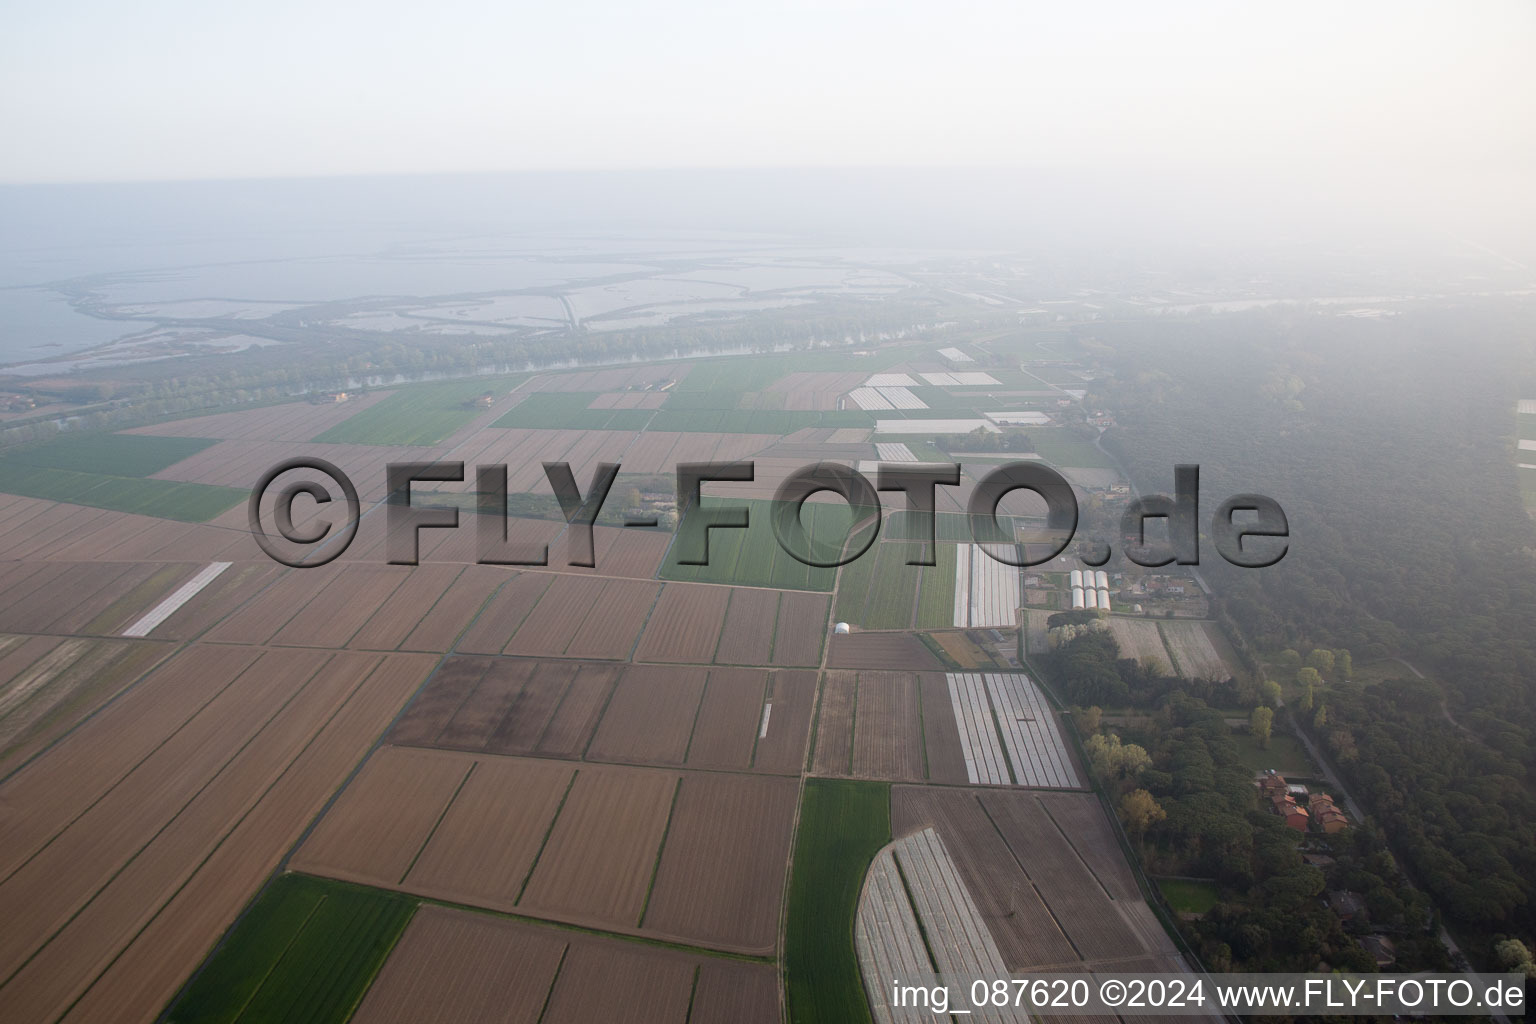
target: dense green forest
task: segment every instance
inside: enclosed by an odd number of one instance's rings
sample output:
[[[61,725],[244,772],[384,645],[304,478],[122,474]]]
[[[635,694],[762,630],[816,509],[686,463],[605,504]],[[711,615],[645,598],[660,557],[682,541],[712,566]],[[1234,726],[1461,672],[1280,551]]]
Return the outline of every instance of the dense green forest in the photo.
[[[1262,650],[1346,647],[1367,658],[1405,658],[1430,678],[1370,682],[1332,681],[1316,698],[1329,707],[1323,723],[1305,722],[1325,744],[1415,879],[1437,898],[1440,910],[1481,955],[1503,934],[1536,935],[1536,632],[1536,531],[1522,509],[1513,463],[1516,400],[1536,382],[1530,303],[1492,300],[1369,321],[1289,310],[1194,320],[1099,325],[1084,342],[1110,378],[1093,398],[1114,410],[1120,425],[1103,437],[1145,491],[1170,491],[1174,463],[1199,463],[1204,517],[1228,494],[1259,491],[1281,502],[1291,523],[1290,552],[1278,566],[1256,571],[1227,566],[1206,542],[1200,568],[1217,592],[1217,610]]]
[[[1399,970],[1447,969],[1449,960],[1434,933],[1427,898],[1406,886],[1377,829],[1357,826],[1335,835],[1299,834],[1261,806],[1252,769],[1242,762],[1227,715],[1187,690],[1211,691],[1212,681],[1190,682],[1159,674],[1120,654],[1114,638],[1106,631],[1088,631],[1071,638],[1043,660],[1059,694],[1080,707],[1073,720],[1086,736],[1084,748],[1092,772],[1115,804],[1149,871],[1166,876],[1210,878],[1219,898],[1203,917],[1186,925],[1205,965],[1215,971],[1312,971],[1320,965],[1366,973],[1378,969],[1357,938],[1366,933],[1389,933],[1398,947]],[[1104,693],[1107,684],[1144,715],[1132,716],[1133,725],[1103,726],[1099,707],[1085,707]],[[1361,893],[1369,909],[1346,923],[1319,899],[1328,888]],[[1327,869],[1304,862],[1303,850],[1323,856]],[[1213,696],[1224,702],[1236,696],[1217,683]]]

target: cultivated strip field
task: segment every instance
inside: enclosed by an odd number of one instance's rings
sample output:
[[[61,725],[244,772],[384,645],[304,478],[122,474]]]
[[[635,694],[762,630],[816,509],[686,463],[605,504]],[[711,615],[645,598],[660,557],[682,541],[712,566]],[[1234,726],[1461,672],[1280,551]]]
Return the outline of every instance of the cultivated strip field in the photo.
[[[496,754],[537,756],[623,763],[796,774],[801,770],[815,698],[816,676],[810,671],[634,665],[569,661],[455,656],[448,658],[390,732],[394,744]]]
[[[0,906],[9,924],[0,937],[0,998],[15,1019],[151,1020],[326,800],[430,667],[427,658],[202,646],[185,650],[0,785],[0,798],[10,809],[0,827]]]
[[[1213,645],[1206,623],[1172,620],[1158,625],[1178,673],[1185,678],[1204,678],[1218,680],[1230,678],[1232,674]]]
[[[1057,788],[1081,788],[1082,782],[1061,737],[1059,726],[1042,694],[1026,675],[1011,673],[951,673],[946,676],[954,717],[959,727],[968,781],[973,784],[1005,785],[1011,782],[1026,786]]]
[[[870,1005],[877,1023],[931,1019],[934,1013],[927,1008],[892,1007],[892,978],[915,984],[918,977],[936,973],[963,987],[970,978],[1006,978],[1009,970],[984,918],[934,828],[926,828],[895,841],[878,855],[865,882],[856,922],[855,940]],[[971,1019],[984,1022],[1028,1022],[1027,1011],[986,1006],[972,1008]]]
[[[0,634],[0,771],[8,771],[58,737],[172,652],[172,646],[164,643],[86,638],[68,638]]]
[[[773,966],[713,958],[435,906],[424,906],[416,914],[353,1017],[354,1024],[416,1024],[428,1020],[452,1021],[456,1024],[591,1024],[598,1021],[668,1024],[772,1024],[780,1020],[780,1003]]]
[[[927,828],[936,829],[991,932],[1009,971],[1088,968],[1123,969],[1133,960],[1146,959],[1157,964],[1156,970],[1184,970],[1183,961],[1134,886],[1097,797],[1093,795],[899,786],[892,789],[892,826],[899,835]]]
[[[1018,568],[996,560],[986,553],[980,544],[960,544],[956,558],[953,625],[963,627],[1015,627],[1017,611],[1023,604],[1021,580]]]
[[[1172,674],[1167,650],[1164,645],[1158,623],[1150,620],[1113,616],[1106,620],[1111,633],[1120,647],[1120,657],[1140,660],[1150,657],[1164,674]]]
[[[742,953],[773,953],[799,783],[791,778],[586,765],[386,746],[375,753],[289,863],[292,869],[444,900]]]

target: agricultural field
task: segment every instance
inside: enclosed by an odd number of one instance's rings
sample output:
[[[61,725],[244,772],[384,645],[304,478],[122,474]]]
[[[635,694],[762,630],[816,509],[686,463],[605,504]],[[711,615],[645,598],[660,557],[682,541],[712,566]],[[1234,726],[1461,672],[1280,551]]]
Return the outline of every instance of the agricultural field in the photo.
[[[114,472],[84,471],[25,462],[14,456],[0,457],[0,492],[17,495],[186,522],[205,522],[247,500],[248,491],[197,483],[171,482],[123,471],[121,466]],[[63,453],[69,463],[92,463],[97,456],[80,448]],[[125,469],[157,464],[153,458],[145,456],[127,462]],[[41,459],[46,449],[35,449],[33,459]],[[165,441],[177,439],[145,439],[149,441]]]
[[[836,619],[867,630],[896,630],[951,625],[956,545],[942,543],[936,546],[936,566],[907,565],[906,561],[915,549],[905,540],[887,538],[879,542],[857,559],[843,566],[837,584]]]
[[[798,786],[794,778],[561,763],[386,746],[377,751],[288,864],[294,870],[450,901],[750,955],[773,954]]]
[[[1,999],[19,1019],[56,1019],[68,1009],[72,1020],[152,1020],[231,920],[263,882],[430,668],[429,658],[200,645],[185,648],[0,783],[0,799],[8,808],[0,900],[9,925],[0,937]]]
[[[484,412],[474,401],[488,390],[499,400],[524,377],[483,378],[409,386],[396,391],[383,400],[371,404],[311,438],[315,442],[366,445],[412,445],[427,446],[440,444]]]
[[[923,1020],[932,1016],[931,1009],[891,1006],[889,998],[889,979],[937,974],[951,978],[1006,978],[1008,970],[988,926],[938,834],[929,827],[896,840],[874,859],[860,899],[856,928],[856,946],[874,1020],[880,1024]],[[1027,1023],[1031,1018],[1026,1010],[985,1006],[972,1009],[973,1019],[988,1024]]]
[[[1107,624],[1119,647],[1121,657],[1138,660],[1149,659],[1164,674],[1173,674],[1167,648],[1165,647],[1159,623],[1149,619],[1137,619],[1120,616],[1112,616],[1107,619]]]
[[[987,922],[1009,971],[1020,971],[1043,965],[1082,963],[1088,967],[1135,957],[1157,958],[1157,970],[1182,970],[1176,947],[1130,881],[1128,869],[1096,795],[897,786],[892,789],[892,822],[895,833],[902,836],[927,828],[935,829],[958,869],[958,874]]]
[[[1224,661],[1214,645],[1209,630],[1213,626],[1203,622],[1168,620],[1157,624],[1176,672],[1184,678],[1228,679],[1233,675],[1232,670]]]
[[[957,546],[954,574],[952,625],[959,627],[1015,627],[1017,612],[1024,604],[1022,592],[1022,578],[1019,568],[990,556],[981,544],[961,544]]]
[[[222,1024],[274,1020],[337,1024],[349,1019],[417,909],[413,901],[400,895],[294,874],[284,874],[271,882],[168,1010],[167,1018],[185,1024]]]
[[[796,774],[801,770],[816,694],[816,674],[808,671],[611,664],[573,661],[453,656],[447,660],[388,733],[393,744],[469,752],[660,766]]]
[[[666,1024],[772,1024],[780,1020],[776,978],[770,964],[724,959],[431,905],[419,909],[352,1019],[357,1024],[414,1024],[427,1020],[449,1020],[466,1024],[617,1021]]]
[[[0,634],[0,773],[5,773],[42,749],[123,690],[173,652],[170,644],[145,641]]]
[[[799,1024],[857,1024],[871,1020],[861,981],[853,937],[860,894],[868,867],[892,836],[891,788],[888,784],[811,778],[805,784],[789,892],[784,957],[784,985],[789,1019]]]
[[[674,543],[659,573],[663,579],[797,590],[832,591],[838,569],[807,566],[782,549],[771,526],[772,501],[749,499],[713,499],[706,496],[703,507],[746,507],[750,525],[745,529],[710,529],[707,565],[686,565],[679,563],[680,553]],[[831,550],[840,550],[850,528],[850,511],[845,503],[806,502],[801,511],[801,521],[812,544]]]

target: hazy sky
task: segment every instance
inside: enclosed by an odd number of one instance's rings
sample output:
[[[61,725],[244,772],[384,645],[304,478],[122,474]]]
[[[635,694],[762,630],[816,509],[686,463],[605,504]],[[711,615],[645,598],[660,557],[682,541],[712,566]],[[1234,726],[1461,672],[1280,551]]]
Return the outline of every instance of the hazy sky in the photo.
[[[55,4],[8,1],[0,50],[0,182],[105,181],[543,169],[917,165],[1011,166],[1193,174],[1262,189],[1266,180],[1422,201],[1518,202],[1536,174],[1536,3],[1498,2],[1078,3],[994,3],[822,0],[515,3],[276,0],[242,4],[187,0]]]

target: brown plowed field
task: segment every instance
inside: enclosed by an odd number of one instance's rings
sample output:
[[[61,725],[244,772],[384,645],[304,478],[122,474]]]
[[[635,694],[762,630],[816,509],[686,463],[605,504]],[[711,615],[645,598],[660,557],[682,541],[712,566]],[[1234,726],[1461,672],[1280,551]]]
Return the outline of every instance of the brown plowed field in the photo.
[[[904,672],[863,672],[858,675],[857,703],[854,725],[852,774],[859,777],[913,781],[924,779],[923,749],[917,675]]]
[[[829,671],[823,674],[815,734],[815,748],[813,756],[813,772],[819,775],[845,776],[849,774],[852,754],[852,735],[857,687],[857,672]]]
[[[687,759],[688,767],[733,770],[747,770],[750,766],[762,715],[762,709],[769,673],[765,670],[716,668],[710,671],[697,717]]]
[[[430,746],[491,665],[489,659],[469,658],[448,658],[439,668],[391,729],[388,739],[394,744]]]
[[[685,1021],[696,966],[674,952],[627,944],[602,949],[588,942],[572,942],[540,1024],[592,1024],[597,1021],[630,1024],[674,1024]]]
[[[773,954],[798,790],[796,779],[689,773],[682,781],[642,926],[648,930],[686,942],[702,942],[715,947],[765,955]]]
[[[487,598],[511,575],[510,570],[491,566],[469,565],[454,581],[401,645],[403,650],[438,652],[449,650],[457,637],[471,621]]]
[[[462,638],[456,648],[458,652],[468,654],[499,654],[556,577],[550,574],[524,572],[511,578],[493,598]]]
[[[472,760],[433,751],[385,745],[374,754],[291,860],[292,868],[366,884],[399,886],[454,796],[474,766]]]
[[[306,402],[207,415],[126,430],[122,433],[199,438],[257,438],[276,441],[301,441],[309,439],[391,395],[392,390],[367,393],[340,404],[312,405]]]
[[[290,569],[259,593],[255,598],[208,631],[204,638],[210,642],[245,644],[265,644],[292,619],[325,587],[343,571],[337,562],[324,567],[300,570]]]
[[[181,652],[104,712],[87,721],[42,757],[27,765],[0,785],[0,804],[8,809],[0,819],[0,877],[7,876],[180,728],[262,653],[251,648],[200,647]]]
[[[1055,825],[1071,842],[1077,852],[1114,899],[1130,901],[1142,899],[1141,894],[1100,802],[1094,794],[1038,793],[1037,799]]]
[[[720,960],[706,960],[700,965],[688,1024],[779,1024],[781,1000],[778,979],[773,967]]]
[[[486,668],[476,679],[474,675],[458,676],[470,688],[464,692],[463,699],[435,736],[422,744],[450,749],[479,750],[514,706],[526,682],[537,666],[537,662],[506,659],[475,660]],[[466,663],[467,659],[453,658],[442,669]]]
[[[637,665],[629,668],[620,679],[589,749],[589,756],[598,760],[643,764],[682,765],[684,761],[707,674],[705,669]]]
[[[827,663],[829,667],[845,669],[886,669],[910,671],[943,671],[944,667],[917,637],[909,634],[885,632],[867,632],[832,636]]]
[[[49,883],[51,907],[60,907],[87,893],[89,900],[54,935],[33,935],[42,945],[0,991],[0,1000],[21,1019],[118,1021],[150,1021],[269,872],[428,667],[423,660],[401,658],[376,669],[378,656],[339,654],[290,702],[260,702],[273,716],[247,746],[209,737],[193,750],[180,749],[200,727],[194,720],[146,759],[98,807],[128,796],[138,772],[163,759],[177,762],[173,781],[133,800],[138,808],[107,823],[93,845],[131,858],[93,883],[83,875],[105,863],[96,851],[71,856],[68,872],[55,872]],[[144,738],[134,726],[153,723],[154,702],[139,698],[154,689],[153,680],[181,663],[195,666],[206,690],[209,670],[218,664],[226,674],[258,652],[235,648],[198,648],[179,657],[9,781],[38,779],[44,769],[59,766],[76,773],[91,761],[69,756],[69,746],[100,723],[111,722],[110,736]],[[330,656],[293,651],[272,653],[272,665],[254,667],[222,693],[260,691],[259,677],[303,678],[304,667]],[[221,748],[227,765],[214,776],[203,771],[192,796],[175,806],[181,773],[196,774],[205,747]],[[172,817],[157,826],[155,809],[169,798],[174,806]],[[89,826],[98,812],[94,808],[71,822],[69,832]],[[125,831],[148,827],[153,836],[136,844]],[[217,717],[233,716],[233,704]]]
[[[216,623],[225,618],[275,580],[284,569],[270,561],[237,563],[233,565],[157,627],[153,632],[156,637],[182,640],[197,637]]]
[[[928,761],[928,774],[930,781],[946,784],[965,785],[968,780],[962,745],[945,676],[937,673],[923,673],[920,678],[925,748]]]
[[[21,763],[97,709],[174,650],[173,645],[158,641],[86,639],[60,641],[56,638],[11,637],[0,660],[0,760],[0,770]]]
[[[985,792],[980,800],[1082,958],[1088,960],[1134,956],[1140,953],[1163,951],[1144,949],[1142,938],[1129,925],[1102,885],[1050,819],[1032,793],[1014,792]]]
[[[435,906],[424,906],[418,910],[351,1019],[356,1024],[420,1024],[429,1020],[460,1024],[537,1024],[566,951],[570,935],[562,931]]]
[[[896,786],[892,788],[892,833],[900,837],[930,826],[937,830],[990,929],[1010,970],[1023,970],[1036,965],[1066,963],[1080,959],[976,799],[972,790],[931,787]]]
[[[772,664],[777,667],[815,667],[820,664],[824,639],[829,629],[828,610],[830,598],[826,595],[801,592],[784,592],[781,597],[774,641]],[[892,666],[902,668],[911,666]]]
[[[344,567],[272,640],[273,644],[333,648],[344,647],[351,638],[379,609],[410,574],[410,567],[368,564],[351,564]],[[313,573],[324,570],[303,570]]]
[[[770,665],[774,635],[780,597],[778,592],[762,589],[733,588],[730,592],[729,602],[715,659],[718,664],[750,665]]]
[[[623,670],[616,666],[602,665],[581,665],[538,739],[534,752],[541,755],[568,758],[580,758],[586,750],[616,684]]]
[[[804,768],[811,721],[815,706],[818,675],[811,671],[778,671],[771,674],[766,702],[771,708],[766,734],[762,734],[760,724],[753,764],[756,771],[775,773],[799,774]]]
[[[558,657],[563,654],[608,583],[602,580],[570,575],[558,575],[506,645],[505,653],[529,656]]]
[[[718,642],[730,590],[713,586],[670,583],[665,586],[636,649],[637,660],[705,664],[712,662]]]
[[[537,667],[534,673],[527,679],[511,707],[485,740],[485,750],[500,753],[528,753],[533,751],[549,727],[554,716],[562,706],[570,687],[585,666],[572,662],[547,661],[534,663]]]
[[[594,527],[594,567],[570,566],[569,562],[571,553],[566,539],[551,545],[550,562],[562,572],[608,577],[654,579],[672,539],[671,533],[650,529]]]
[[[583,767],[579,772],[530,879],[520,905],[522,909],[584,924],[633,928],[639,921],[677,787],[677,774],[650,770]]]
[[[426,613],[437,603],[462,570],[457,566],[425,563],[411,569],[408,576],[352,637],[347,646],[357,649],[394,650],[400,646]]]
[[[604,581],[603,588],[588,614],[581,622],[564,652],[569,657],[604,659],[628,659],[656,601],[659,585],[655,583],[627,580]]]
[[[403,882],[405,889],[424,895],[503,910],[513,910],[575,773],[575,766],[550,762],[493,758],[480,759]]]

